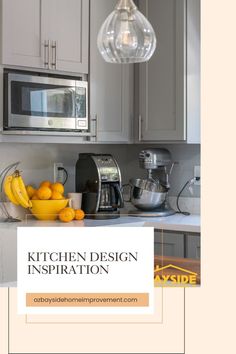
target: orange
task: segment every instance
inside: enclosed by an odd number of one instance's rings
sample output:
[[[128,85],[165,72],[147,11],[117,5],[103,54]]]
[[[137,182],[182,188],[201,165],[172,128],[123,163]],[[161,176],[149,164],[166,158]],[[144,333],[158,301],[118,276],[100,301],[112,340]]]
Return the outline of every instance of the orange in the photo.
[[[64,192],[64,188],[63,184],[62,184],[58,182],[54,183],[53,183],[50,188],[53,190],[51,191],[55,191],[61,194],[65,193]]]
[[[68,207],[66,208],[65,208],[59,212],[59,219],[63,222],[68,222],[72,221],[75,217],[75,213],[74,209]]]
[[[85,216],[85,214],[83,210],[79,209],[77,210],[75,210],[75,220],[83,220]]]
[[[36,192],[31,199],[32,200],[39,200],[39,198]]]
[[[53,200],[59,200],[64,199],[64,198],[61,193],[60,193],[56,191],[52,191],[52,194],[50,199]]]
[[[51,182],[49,181],[43,181],[40,183],[40,187],[50,187],[51,186]]]
[[[48,187],[40,187],[37,191],[37,196],[38,196],[40,200],[47,200],[51,198],[52,192],[50,188]]]
[[[26,186],[26,190],[29,197],[31,199],[34,195],[36,191],[31,185],[27,185],[29,186]]]

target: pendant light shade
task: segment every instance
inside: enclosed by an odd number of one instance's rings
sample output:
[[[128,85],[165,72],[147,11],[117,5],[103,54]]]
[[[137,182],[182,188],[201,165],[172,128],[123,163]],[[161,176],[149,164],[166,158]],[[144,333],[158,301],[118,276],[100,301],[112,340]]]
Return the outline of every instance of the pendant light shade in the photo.
[[[119,1],[115,9],[107,18],[103,24],[99,32],[97,42],[98,48],[105,61],[111,63],[139,63],[148,61],[152,56],[156,48],[156,37],[152,26],[142,13],[138,11],[137,7],[132,0],[119,0]]]

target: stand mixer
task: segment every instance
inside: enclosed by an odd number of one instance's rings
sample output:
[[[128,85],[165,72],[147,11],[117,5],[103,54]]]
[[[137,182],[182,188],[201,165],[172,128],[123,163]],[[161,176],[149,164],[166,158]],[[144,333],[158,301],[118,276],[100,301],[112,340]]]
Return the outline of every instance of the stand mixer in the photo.
[[[167,199],[170,187],[169,178],[172,172],[175,163],[172,163],[170,153],[167,149],[154,148],[141,151],[139,155],[139,162],[140,168],[147,170],[147,179],[136,179],[134,178],[130,180],[131,193],[130,196],[130,201],[138,210],[130,212],[130,215],[137,216],[160,216],[160,217],[173,215],[175,212],[170,206]]]

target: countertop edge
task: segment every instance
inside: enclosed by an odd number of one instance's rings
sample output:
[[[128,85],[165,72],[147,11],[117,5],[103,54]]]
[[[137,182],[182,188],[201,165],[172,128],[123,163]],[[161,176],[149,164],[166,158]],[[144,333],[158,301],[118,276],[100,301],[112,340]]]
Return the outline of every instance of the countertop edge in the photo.
[[[45,222],[34,220],[30,220],[29,222],[13,223],[14,224],[6,223],[0,223],[0,229],[1,233],[3,233],[11,230],[15,230],[19,227],[110,227],[126,227],[138,226],[153,227],[157,230],[173,231],[191,233],[201,233],[201,222],[200,215],[196,215],[192,214],[191,216],[174,215],[174,216],[158,218],[134,217],[122,216],[118,219],[110,220],[98,220],[86,219],[83,221],[76,222],[76,221],[66,224],[64,224],[58,221],[52,222]]]

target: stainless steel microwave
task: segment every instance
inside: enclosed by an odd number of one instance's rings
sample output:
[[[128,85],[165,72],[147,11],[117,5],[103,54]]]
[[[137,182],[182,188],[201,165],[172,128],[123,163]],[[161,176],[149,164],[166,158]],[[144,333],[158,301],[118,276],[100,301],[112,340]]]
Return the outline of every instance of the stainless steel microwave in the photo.
[[[13,131],[38,132],[42,131],[47,132],[87,132],[89,128],[88,115],[88,82],[77,79],[71,79],[59,77],[52,77],[11,72],[5,72],[4,77],[4,131]]]

